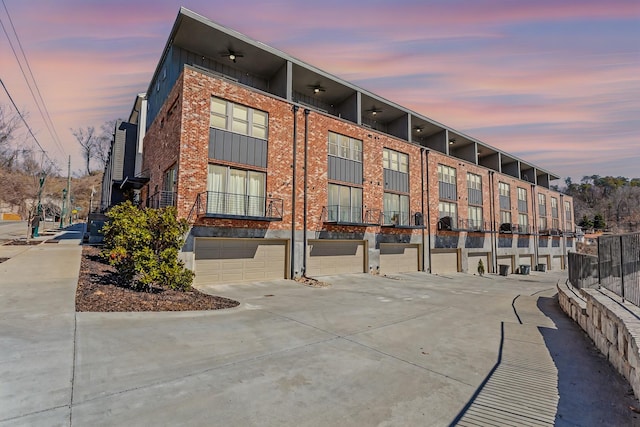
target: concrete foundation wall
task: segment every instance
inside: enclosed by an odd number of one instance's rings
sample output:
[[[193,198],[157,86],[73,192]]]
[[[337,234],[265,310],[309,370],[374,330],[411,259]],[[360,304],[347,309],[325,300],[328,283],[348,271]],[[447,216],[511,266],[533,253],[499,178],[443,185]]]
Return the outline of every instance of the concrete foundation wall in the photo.
[[[626,302],[619,302],[620,298],[603,289],[577,289],[563,284],[558,286],[559,303],[564,312],[579,324],[592,340],[600,351],[616,369],[620,373],[628,380],[634,392],[636,398],[640,397],[640,353],[638,345],[640,341],[640,308]]]

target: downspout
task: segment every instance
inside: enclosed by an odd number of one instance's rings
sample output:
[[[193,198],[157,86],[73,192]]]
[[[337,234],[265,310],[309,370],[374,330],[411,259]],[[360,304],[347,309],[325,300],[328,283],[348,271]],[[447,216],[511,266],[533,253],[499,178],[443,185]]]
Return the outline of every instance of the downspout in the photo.
[[[431,194],[429,193],[427,200],[427,227],[428,246],[427,250],[429,267],[428,272],[431,273],[432,271],[431,246],[431,231],[430,208],[430,198]],[[427,189],[428,191],[430,187],[429,184],[429,166],[428,159],[430,150],[426,149],[425,150],[426,179]],[[424,191],[423,196],[424,198]]]
[[[537,226],[538,222],[539,211],[536,210],[537,195],[535,191],[535,185],[531,183],[532,205],[532,218],[534,223],[532,233],[534,237],[534,252],[535,262],[536,268],[539,261],[538,257],[539,255],[539,247],[538,249],[539,241],[539,231]],[[533,265],[530,267],[533,268]]]
[[[494,273],[498,273],[497,260],[497,247],[496,243],[497,237],[496,222],[495,211],[496,213],[495,205],[494,172],[490,170],[488,172],[489,177],[490,209],[490,230],[491,242],[490,242],[492,254],[491,260],[492,266],[492,270]]]
[[[296,208],[296,163],[297,141],[297,114],[299,107],[295,104],[292,108],[293,116],[293,139],[292,172],[292,208],[291,210],[292,214],[290,253],[290,278],[294,278],[296,273],[295,268],[295,248]]]
[[[303,257],[302,276],[306,275],[307,249],[307,206],[308,184],[308,122],[310,110],[308,109],[304,109],[305,119],[304,151],[304,173],[303,196]]]
[[[424,205],[425,201],[424,194],[424,155],[425,149],[422,147],[420,152],[421,158],[421,213],[423,222],[421,232],[421,242],[423,250],[427,250],[425,243],[425,218]],[[422,262],[422,271],[426,271],[425,270],[424,262]],[[424,261],[424,254],[423,252],[422,261]]]

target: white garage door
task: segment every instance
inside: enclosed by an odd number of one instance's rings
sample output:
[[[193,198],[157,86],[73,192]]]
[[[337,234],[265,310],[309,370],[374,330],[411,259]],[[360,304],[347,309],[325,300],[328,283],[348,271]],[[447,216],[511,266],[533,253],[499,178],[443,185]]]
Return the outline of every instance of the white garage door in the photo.
[[[307,267],[306,274],[309,276],[316,276],[355,273],[361,273],[365,271],[365,241],[353,240],[310,240],[308,246]]]
[[[243,282],[269,280],[286,278],[287,254],[287,240],[251,239],[195,238],[195,284],[215,284]]]
[[[432,252],[431,257],[431,274],[444,274],[458,272],[458,255],[457,251],[453,252]]]
[[[490,269],[489,253],[469,253],[468,256],[467,273],[472,274],[478,274],[478,265],[481,259],[484,267],[484,272],[487,273],[491,272]]]
[[[540,255],[538,258],[538,263],[541,264],[545,265],[545,270],[548,270],[550,266],[549,255]]]
[[[419,271],[419,244],[388,244],[380,244],[380,273],[382,274],[406,272]]]
[[[497,262],[498,266],[503,265],[508,265],[509,267],[508,273],[512,274],[515,270],[514,261],[514,257],[510,255],[502,255],[497,257]]]
[[[557,271],[562,270],[563,266],[563,261],[562,256],[553,256],[552,261],[552,267],[551,265],[552,270],[556,270]]]
[[[531,266],[532,264],[532,255],[521,255],[519,256],[518,265],[526,265]]]

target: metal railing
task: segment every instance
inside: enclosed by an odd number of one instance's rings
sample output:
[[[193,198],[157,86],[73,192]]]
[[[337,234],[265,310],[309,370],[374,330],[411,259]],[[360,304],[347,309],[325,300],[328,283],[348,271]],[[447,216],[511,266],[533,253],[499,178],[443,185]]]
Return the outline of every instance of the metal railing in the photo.
[[[569,281],[575,288],[592,288],[597,287],[599,282],[598,277],[598,257],[596,256],[570,252],[568,255],[568,269]]]
[[[462,231],[481,232],[490,231],[490,223],[483,221],[469,218],[471,219],[457,219],[457,225],[455,229]]]
[[[169,191],[160,191],[148,197],[146,203],[147,207],[158,209],[176,205],[176,193]]]
[[[531,234],[529,225],[524,225],[505,223],[499,224],[499,232],[509,234]]]
[[[384,226],[407,227],[412,227],[416,228],[425,227],[424,218],[423,214],[420,212],[410,212],[390,211],[386,211],[381,214],[380,224]]]
[[[362,225],[380,225],[380,219],[381,215],[380,210],[372,209],[368,209],[364,211],[361,207],[337,205],[323,206],[321,217],[323,222],[328,223]]]
[[[282,220],[283,214],[283,200],[278,198],[255,196],[240,194],[207,191],[198,194],[195,202],[189,214],[189,220],[193,221],[196,217],[207,216],[225,218],[244,218],[270,220]]]

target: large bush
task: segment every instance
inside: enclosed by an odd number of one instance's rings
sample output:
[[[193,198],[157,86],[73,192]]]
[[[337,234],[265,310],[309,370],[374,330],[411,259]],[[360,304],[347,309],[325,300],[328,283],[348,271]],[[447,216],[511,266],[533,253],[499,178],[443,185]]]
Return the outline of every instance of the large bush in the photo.
[[[128,201],[111,209],[107,214],[109,219],[103,228],[105,246],[103,252],[111,265],[115,266],[122,279],[138,290],[149,290],[153,285],[179,290],[186,290],[190,288],[193,278],[193,273],[184,267],[183,262],[178,259],[178,253],[184,242],[184,236],[188,229],[186,220],[177,220],[175,208],[171,207],[161,209],[139,208]]]

